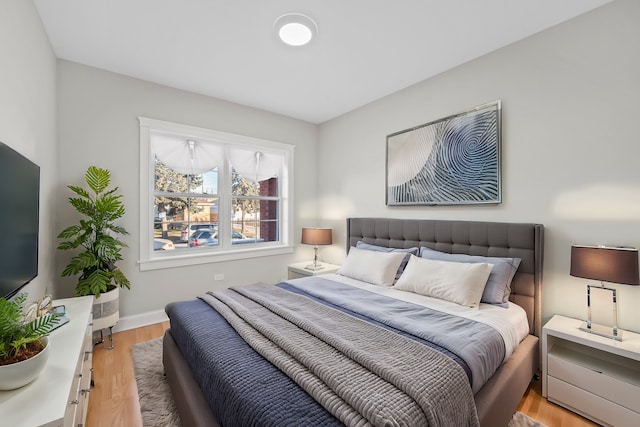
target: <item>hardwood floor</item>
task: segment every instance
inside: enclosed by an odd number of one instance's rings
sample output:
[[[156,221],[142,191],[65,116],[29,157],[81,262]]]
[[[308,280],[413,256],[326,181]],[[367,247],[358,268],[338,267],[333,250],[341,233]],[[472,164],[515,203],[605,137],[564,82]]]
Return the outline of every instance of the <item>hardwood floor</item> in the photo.
[[[168,321],[140,328],[125,331],[114,334],[114,350],[108,350],[101,343],[94,348],[93,358],[94,380],[95,385],[90,394],[86,427],[135,427],[142,426],[137,388],[134,375],[131,354],[131,348],[134,344],[161,337],[169,326]]]
[[[519,411],[529,416],[550,427],[598,427],[598,425],[584,418],[553,403],[547,401],[541,394],[541,381],[535,381],[529,388],[525,394],[518,407]]]
[[[102,345],[97,345],[94,350],[93,362],[95,386],[91,392],[89,403],[87,422],[87,427],[141,427],[142,425],[136,385],[133,370],[131,355],[131,348],[134,344],[161,337],[169,326],[168,321],[144,327],[121,332],[114,334],[115,349],[109,351]],[[567,427],[598,426],[593,423],[544,399],[541,395],[540,390],[541,384],[538,380],[528,390],[519,405],[518,410],[550,427]]]

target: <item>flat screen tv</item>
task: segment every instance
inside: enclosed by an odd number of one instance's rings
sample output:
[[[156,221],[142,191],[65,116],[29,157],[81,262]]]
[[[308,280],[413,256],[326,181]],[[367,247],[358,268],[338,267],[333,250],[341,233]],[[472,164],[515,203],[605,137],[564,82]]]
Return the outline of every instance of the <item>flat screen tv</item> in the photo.
[[[0,231],[2,235],[0,242],[0,297],[10,298],[38,275],[39,192],[40,182],[40,167],[11,148],[0,142],[0,212]]]

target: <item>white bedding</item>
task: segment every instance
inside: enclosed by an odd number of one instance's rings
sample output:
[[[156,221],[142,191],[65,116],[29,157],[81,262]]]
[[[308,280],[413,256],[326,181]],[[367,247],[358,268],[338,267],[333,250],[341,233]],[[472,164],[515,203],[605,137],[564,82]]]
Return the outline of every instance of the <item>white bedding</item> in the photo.
[[[337,274],[326,274],[321,277],[389,297],[427,307],[447,313],[477,321],[492,327],[499,332],[505,343],[505,361],[509,358],[518,345],[529,333],[529,325],[525,311],[518,305],[510,302],[506,308],[504,307],[481,303],[479,308],[469,308],[447,301],[395,289],[391,287],[385,287],[374,285]]]

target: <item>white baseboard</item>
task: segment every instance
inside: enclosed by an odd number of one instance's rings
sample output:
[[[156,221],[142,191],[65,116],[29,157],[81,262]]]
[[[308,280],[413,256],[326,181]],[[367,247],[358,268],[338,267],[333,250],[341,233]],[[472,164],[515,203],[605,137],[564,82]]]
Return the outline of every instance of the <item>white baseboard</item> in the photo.
[[[164,322],[169,320],[164,310],[160,310],[152,311],[130,316],[121,317],[116,325],[113,329],[113,332],[123,331],[158,323]]]

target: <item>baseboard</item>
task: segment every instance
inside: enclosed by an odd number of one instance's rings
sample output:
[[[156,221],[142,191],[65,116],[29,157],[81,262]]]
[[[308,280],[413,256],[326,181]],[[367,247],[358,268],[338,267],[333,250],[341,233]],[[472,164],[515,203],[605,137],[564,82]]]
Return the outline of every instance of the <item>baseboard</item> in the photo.
[[[153,324],[168,321],[168,318],[164,310],[160,310],[152,311],[130,316],[121,317],[116,325],[113,329],[113,332],[116,332],[128,330]]]

